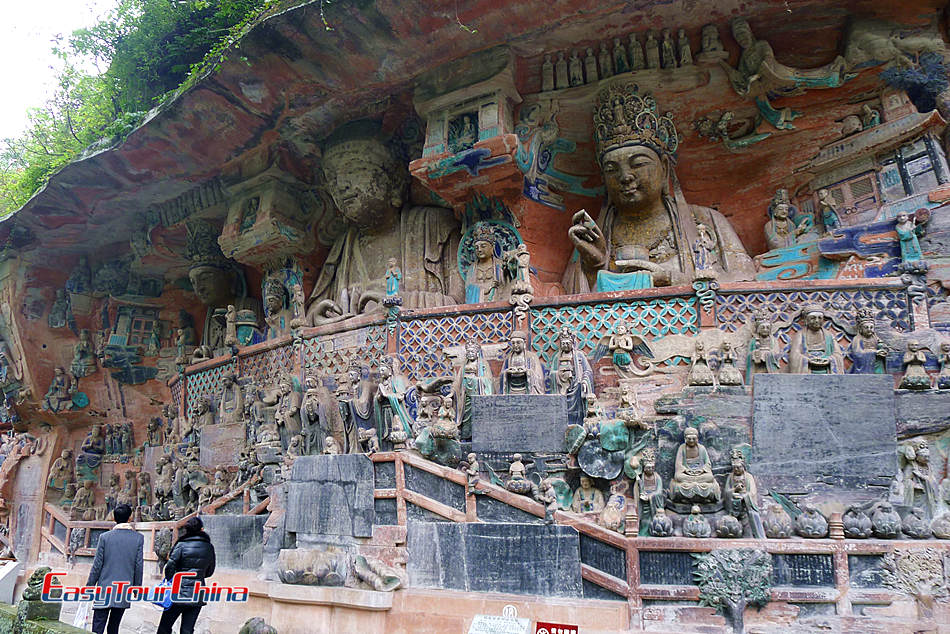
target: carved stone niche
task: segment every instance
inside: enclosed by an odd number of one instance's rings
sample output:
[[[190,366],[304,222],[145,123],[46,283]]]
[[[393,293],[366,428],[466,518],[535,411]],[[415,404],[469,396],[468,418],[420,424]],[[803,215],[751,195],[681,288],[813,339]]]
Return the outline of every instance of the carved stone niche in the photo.
[[[513,106],[522,101],[514,83],[514,56],[508,47],[500,46],[444,65],[425,74],[419,79],[416,87],[414,101],[417,112],[427,121],[423,158],[446,154],[456,154],[471,149],[478,142],[514,132]]]
[[[242,167],[238,182],[228,187],[228,216],[218,241],[225,255],[241,263],[259,268],[267,263],[311,252],[316,247],[312,229],[319,203],[308,190],[309,185],[278,165],[283,162],[279,156],[269,154],[264,160],[250,162]]]

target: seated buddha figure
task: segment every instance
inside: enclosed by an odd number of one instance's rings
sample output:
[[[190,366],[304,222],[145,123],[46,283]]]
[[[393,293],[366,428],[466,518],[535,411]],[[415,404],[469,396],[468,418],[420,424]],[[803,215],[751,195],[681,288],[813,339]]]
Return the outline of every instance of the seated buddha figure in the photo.
[[[679,143],[671,113],[660,115],[655,101],[650,94],[640,94],[635,83],[608,86],[600,93],[594,116],[596,156],[602,171],[607,197],[596,222],[583,210],[576,213],[567,234],[578,252],[565,272],[564,285],[568,293],[625,290],[692,283],[699,268],[705,276],[712,275],[725,282],[753,279],[753,263],[728,220],[715,209],[690,205],[685,201],[673,171],[674,155]],[[702,238],[704,262],[696,264],[693,246]],[[699,225],[703,225],[707,232],[700,237]]]
[[[705,504],[720,501],[721,491],[720,486],[713,475],[711,461],[705,447],[698,442],[698,430],[689,426],[684,432],[684,443],[680,445],[676,453],[673,478],[670,484],[670,496],[672,500],[677,502]]]

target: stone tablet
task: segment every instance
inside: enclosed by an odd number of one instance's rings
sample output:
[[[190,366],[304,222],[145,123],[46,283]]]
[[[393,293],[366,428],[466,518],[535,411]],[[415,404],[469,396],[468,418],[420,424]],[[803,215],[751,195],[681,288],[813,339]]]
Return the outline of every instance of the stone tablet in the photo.
[[[409,555],[408,572],[411,586],[486,592],[497,592],[558,597],[583,597],[578,533],[573,527],[529,524],[409,522],[407,542]]]
[[[214,469],[218,466],[238,466],[240,458],[240,450],[244,447],[245,439],[245,427],[243,423],[206,425],[201,429],[200,442],[200,465],[206,469]]]
[[[487,452],[563,452],[564,439],[567,423],[567,404],[564,395],[480,395],[473,397],[472,423],[473,431],[473,449],[476,453]]]
[[[814,375],[760,374],[755,377],[753,401],[753,448],[749,470],[759,481],[759,490],[774,489],[783,493],[838,493],[875,486],[886,486],[896,471],[896,425],[893,380],[890,375]]]
[[[263,530],[267,515],[220,515],[216,514],[203,516],[204,530],[209,535],[214,546],[218,566],[225,568],[256,569],[262,564],[263,552]]]
[[[291,477],[287,484],[286,528],[288,532],[318,535],[344,535],[358,537],[371,537],[374,520],[374,477],[373,464],[367,456],[359,454],[304,456],[297,458],[293,464]]]

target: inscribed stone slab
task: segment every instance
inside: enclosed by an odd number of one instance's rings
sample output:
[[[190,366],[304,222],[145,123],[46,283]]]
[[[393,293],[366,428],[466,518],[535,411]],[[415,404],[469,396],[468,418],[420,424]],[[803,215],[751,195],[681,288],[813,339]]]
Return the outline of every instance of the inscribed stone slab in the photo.
[[[245,428],[243,422],[233,424],[224,424],[206,425],[201,429],[200,444],[200,463],[203,468],[214,469],[218,466],[238,466],[240,458],[240,450],[244,447],[245,437]]]
[[[809,375],[763,374],[756,376],[753,400],[753,448],[750,470],[759,481],[759,489],[770,488],[785,493],[837,492],[886,485],[896,471],[896,425],[893,380],[890,375]]]
[[[581,577],[578,533],[572,527],[528,524],[434,523],[409,523],[407,543],[409,554],[408,570],[411,586],[491,592],[567,597],[583,596]]]
[[[256,569],[261,566],[263,555],[263,530],[267,515],[214,515],[203,516],[204,531],[209,535],[214,546],[218,566],[226,568],[249,569]]]
[[[562,395],[482,395],[473,397],[473,449],[476,453],[487,452],[555,452],[562,451],[567,422],[567,409],[566,398]]]
[[[345,535],[359,537],[371,537],[374,520],[374,477],[373,464],[367,456],[360,454],[320,455],[299,457],[295,460],[288,486],[288,495],[286,511],[286,530],[290,532],[330,535]]]

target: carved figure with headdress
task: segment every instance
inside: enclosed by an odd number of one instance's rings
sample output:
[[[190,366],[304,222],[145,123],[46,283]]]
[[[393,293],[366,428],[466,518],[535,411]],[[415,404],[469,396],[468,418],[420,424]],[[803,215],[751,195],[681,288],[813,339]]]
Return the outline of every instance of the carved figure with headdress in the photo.
[[[566,270],[564,284],[568,292],[623,290],[692,282],[697,270],[692,248],[699,238],[698,224],[703,224],[708,232],[706,265],[716,262],[713,268],[721,282],[751,279],[754,274],[753,264],[731,225],[717,210],[687,204],[672,170],[679,139],[670,113],[661,114],[652,94],[641,94],[636,84],[615,84],[604,89],[599,95],[594,117],[596,151],[607,191],[607,199],[596,224],[584,210],[576,213],[568,235],[580,256]]]
[[[856,314],[856,332],[849,347],[848,355],[852,363],[849,373],[854,374],[883,374],[885,370],[885,363],[888,352],[887,346],[877,335],[873,309],[866,307],[861,307]]]
[[[477,341],[470,338],[466,343],[463,362],[456,372],[453,388],[453,392],[456,396],[457,418],[460,428],[460,435],[463,440],[471,439],[472,431],[472,407],[473,397],[477,395],[489,395],[494,393],[494,381],[491,369]]]

